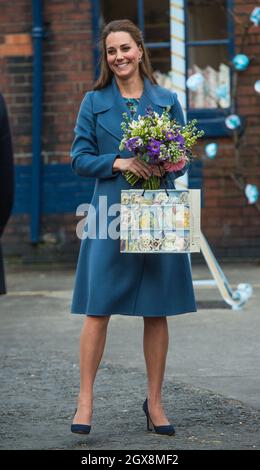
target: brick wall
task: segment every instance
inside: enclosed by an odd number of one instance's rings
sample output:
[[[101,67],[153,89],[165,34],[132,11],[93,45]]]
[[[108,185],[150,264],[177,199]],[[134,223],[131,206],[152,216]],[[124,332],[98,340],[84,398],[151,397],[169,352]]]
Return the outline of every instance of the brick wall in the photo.
[[[43,40],[43,110],[42,153],[43,163],[70,163],[69,152],[73,136],[73,129],[80,102],[86,90],[91,88],[93,80],[92,35],[90,0],[52,0],[43,3],[43,18],[46,34]],[[32,153],[32,52],[32,0],[20,0],[14,9],[13,3],[0,0],[1,19],[0,40],[0,89],[4,96],[7,104],[12,131],[16,165],[31,163]],[[76,216],[65,214],[64,215],[42,216],[41,230],[42,242],[37,248],[30,245],[30,217],[26,215],[12,217],[4,233],[4,248],[7,255],[35,258],[37,254],[59,252],[66,248],[69,257],[71,250],[71,241],[78,245],[75,235]]]
[[[90,0],[51,0],[43,3],[44,7],[43,11],[46,34],[43,44],[43,113],[42,153],[44,163],[60,163],[69,162],[69,154],[75,120],[79,105],[85,91],[91,88],[93,79],[92,32]],[[243,193],[228,176],[235,164],[234,148],[231,138],[214,139],[220,144],[219,154],[215,160],[204,160],[205,205],[202,215],[202,228],[217,256],[260,256],[260,215],[256,208],[249,205]],[[31,162],[32,109],[32,17],[30,0],[22,0],[16,2],[15,13],[12,2],[0,0],[1,18],[0,41],[0,89],[7,101],[13,136],[15,159],[17,165]],[[28,259],[36,259],[40,255],[52,257],[53,252],[64,258],[75,258],[78,246],[75,235],[76,215],[65,215],[42,216],[42,244],[32,249],[30,243],[29,215],[12,217],[4,236],[5,253],[15,256],[22,256]],[[259,154],[255,151],[260,142],[260,128],[259,97],[252,87],[260,75],[260,60],[254,60],[246,72],[240,73],[238,95],[238,113],[246,118],[248,123],[242,151],[243,170],[248,183],[254,183],[260,186],[260,175]],[[241,28],[239,24],[254,7],[256,2],[236,0],[235,5],[236,26],[235,31],[237,48],[241,41]],[[253,27],[245,51],[250,56],[259,54],[260,28]]]
[[[236,169],[236,162],[232,138],[210,139],[219,143],[219,155],[213,160],[205,160],[204,167],[205,206],[202,213],[202,225],[203,231],[217,255],[230,257],[260,257],[260,213],[255,206],[249,205],[244,194],[229,176]],[[238,74],[237,113],[246,119],[246,128],[241,147],[241,154],[242,170],[246,183],[255,184],[260,188],[260,97],[254,90],[254,84],[260,77],[259,45],[260,41],[260,27],[252,26],[243,52],[253,58],[249,68]],[[236,53],[238,53],[242,37],[242,25],[255,6],[257,2],[235,0],[234,14],[235,18],[235,39]]]

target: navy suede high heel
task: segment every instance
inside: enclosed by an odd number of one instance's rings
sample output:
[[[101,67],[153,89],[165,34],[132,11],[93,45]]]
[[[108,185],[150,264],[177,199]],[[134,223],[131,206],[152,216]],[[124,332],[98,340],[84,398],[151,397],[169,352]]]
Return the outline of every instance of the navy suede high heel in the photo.
[[[167,435],[171,436],[175,434],[175,430],[173,426],[174,425],[169,425],[155,426],[152,421],[150,415],[149,416],[147,397],[145,401],[143,404],[143,410],[146,415],[147,421],[147,429],[148,431],[152,431],[154,429],[155,433],[163,435]]]
[[[83,434],[89,434],[91,429],[91,425],[79,424],[71,424],[71,431],[72,433]],[[76,408],[74,416],[76,414],[77,410],[77,408]]]

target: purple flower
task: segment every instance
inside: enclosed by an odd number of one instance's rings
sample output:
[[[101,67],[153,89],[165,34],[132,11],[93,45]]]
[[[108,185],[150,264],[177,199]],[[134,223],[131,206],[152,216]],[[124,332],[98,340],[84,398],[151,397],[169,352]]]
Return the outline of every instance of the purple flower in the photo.
[[[174,135],[172,131],[166,131],[165,133],[165,137],[167,141],[172,141],[174,139]]]
[[[137,141],[138,143],[139,137],[135,137],[128,139],[125,143],[125,145],[126,149],[130,151],[134,151],[138,146]]]
[[[150,157],[155,158],[159,156],[160,152],[160,150],[161,142],[155,139],[151,138],[147,146],[147,153]]]
[[[149,105],[146,109],[146,115],[151,116],[155,115],[154,114],[153,108],[150,106]]]
[[[173,140],[179,144],[180,149],[183,149],[185,142],[185,140],[183,136],[177,131],[177,132],[174,136]]]

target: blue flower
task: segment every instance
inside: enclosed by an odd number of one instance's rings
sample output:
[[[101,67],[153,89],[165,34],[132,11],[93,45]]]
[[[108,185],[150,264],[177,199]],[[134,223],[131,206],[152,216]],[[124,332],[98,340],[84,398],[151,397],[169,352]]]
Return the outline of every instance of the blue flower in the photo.
[[[177,132],[174,136],[173,140],[178,143],[180,149],[183,149],[184,148],[185,140],[183,136],[177,131]]]
[[[174,140],[174,135],[172,131],[166,131],[165,133],[165,137],[167,141],[171,141]]]
[[[160,150],[161,142],[153,138],[151,138],[147,146],[147,152],[150,157],[154,158],[159,156],[160,152]]]
[[[125,145],[126,149],[130,151],[134,151],[138,146],[138,143],[137,143],[139,139],[139,137],[135,137],[128,139],[125,143]]]
[[[146,115],[151,116],[155,115],[154,114],[154,111],[152,107],[150,106],[149,105],[146,109]]]

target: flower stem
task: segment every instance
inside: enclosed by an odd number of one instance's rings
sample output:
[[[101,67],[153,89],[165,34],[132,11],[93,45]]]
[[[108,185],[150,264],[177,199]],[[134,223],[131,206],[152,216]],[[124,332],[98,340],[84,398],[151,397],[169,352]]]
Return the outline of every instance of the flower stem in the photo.
[[[145,189],[151,189],[151,190],[155,189],[159,189],[160,185],[160,182],[161,178],[153,175],[149,179],[145,180],[142,181],[142,188]],[[135,186],[136,184],[141,178],[140,178],[131,172],[132,171],[126,170],[128,171],[124,172],[124,176],[125,178],[131,186]]]
[[[132,187],[133,186],[138,182],[140,178],[132,173],[132,172],[128,170],[129,171],[124,172],[124,175],[126,179],[129,183]]]
[[[152,176],[148,179],[143,181],[142,186],[143,189],[149,189],[153,190],[155,189],[159,189],[160,185],[160,177],[154,176]]]

